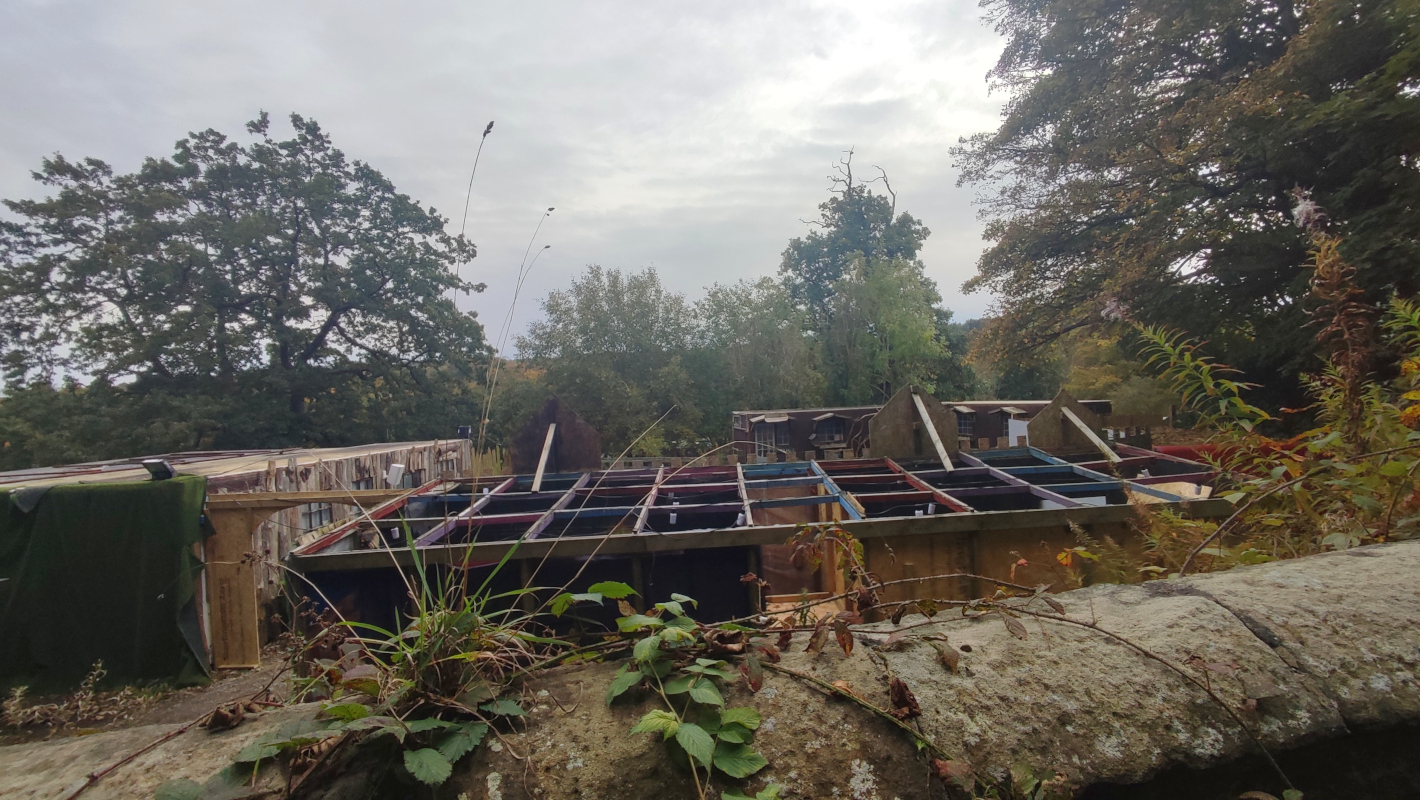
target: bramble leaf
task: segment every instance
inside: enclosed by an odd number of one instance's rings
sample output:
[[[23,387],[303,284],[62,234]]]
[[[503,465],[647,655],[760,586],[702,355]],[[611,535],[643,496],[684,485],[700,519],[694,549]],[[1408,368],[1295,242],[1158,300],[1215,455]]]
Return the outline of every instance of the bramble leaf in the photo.
[[[722,741],[714,747],[713,765],[732,777],[744,778],[757,772],[768,764],[767,759],[748,745]]]
[[[375,730],[375,735],[388,734],[394,736],[402,742],[408,730],[397,720],[393,717],[381,715],[364,717],[345,725],[346,730]]]
[[[666,682],[663,686],[664,692],[668,695],[682,694],[688,692],[693,684],[700,678],[692,674],[683,674],[677,676]]]
[[[701,679],[691,685],[689,691],[690,697],[697,702],[709,705],[723,706],[725,701],[713,682],[707,679]]]
[[[357,703],[346,703],[324,707],[323,712],[336,719],[347,722],[369,716],[370,710],[365,705]]]
[[[666,628],[671,628],[686,632],[690,632],[695,630],[697,626],[696,622],[688,616],[681,616],[672,618],[665,623]]]
[[[748,707],[735,707],[726,709],[722,712],[720,718],[722,724],[738,723],[752,730],[758,728],[762,720],[760,713],[755,709]]]
[[[590,586],[588,590],[591,593],[596,593],[615,600],[619,600],[629,596],[638,594],[633,588],[625,583],[614,581],[603,581]]]
[[[611,705],[614,699],[642,681],[644,676],[638,670],[630,669],[624,665],[613,678],[608,689],[606,696],[607,705]]]
[[[454,723],[448,722],[434,718],[406,720],[406,726],[410,733],[419,733],[440,728],[444,728],[451,727]]]
[[[439,739],[437,750],[452,764],[479,745],[485,736],[488,729],[487,725],[483,723],[467,723],[456,727]]]
[[[721,623],[715,626],[719,630],[737,632],[760,633],[759,629],[746,626],[735,623]]]
[[[753,739],[753,732],[743,725],[736,723],[722,725],[715,733],[717,739],[733,743],[749,744]]]
[[[272,758],[279,754],[281,749],[279,745],[268,741],[258,740],[247,745],[240,750],[234,760],[238,763],[251,763]]]
[[[638,662],[644,662],[649,661],[659,656],[659,650],[662,639],[660,634],[656,634],[640,640],[636,644],[633,649],[633,657]]]
[[[642,614],[635,614],[630,616],[619,618],[617,620],[619,630],[624,633],[630,632],[634,632],[646,627],[659,627],[666,624],[658,618]]]
[[[715,740],[704,729],[693,723],[683,723],[678,728],[675,735],[676,740],[687,753],[707,767],[711,765],[715,755],[716,747]]]
[[[550,605],[550,611],[554,616],[559,617],[574,603],[574,597],[571,593],[563,592],[555,597]]]
[[[821,652],[826,640],[828,627],[827,626],[828,618],[824,617],[819,620],[811,634],[806,647],[806,652],[813,654],[817,654]]]
[[[683,644],[693,644],[696,640],[694,634],[683,627],[669,624],[662,629],[659,635],[664,642],[673,646],[679,646]],[[689,619],[684,617],[679,619]]]
[[[665,678],[674,668],[673,662],[668,659],[661,658],[657,658],[651,661],[639,663],[639,668],[642,674],[648,677]]]
[[[515,702],[507,699],[500,699],[480,706],[481,710],[494,714],[502,716],[526,716],[526,712]]]
[[[680,725],[679,721],[675,715],[669,711],[657,709],[646,713],[631,730],[632,734],[651,732],[657,732],[662,733],[664,739],[668,739],[677,734]]]
[[[698,601],[685,595],[677,593],[672,593],[671,597],[673,601],[676,601],[680,603],[688,603],[693,607],[698,608]]]
[[[448,779],[452,770],[452,765],[439,751],[432,748],[422,748],[417,750],[412,750],[404,752],[404,765],[413,777],[426,784],[433,786],[439,785]]]

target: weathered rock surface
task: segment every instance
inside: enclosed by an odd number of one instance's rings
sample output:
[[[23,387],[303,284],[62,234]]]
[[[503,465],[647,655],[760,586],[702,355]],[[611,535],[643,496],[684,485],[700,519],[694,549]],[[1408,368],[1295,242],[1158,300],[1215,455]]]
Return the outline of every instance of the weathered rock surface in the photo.
[[[831,646],[818,656],[804,653],[805,636],[797,636],[782,665],[831,681],[844,680],[871,702],[887,706],[887,670],[909,684],[922,708],[921,730],[984,775],[1004,780],[1013,765],[1029,764],[1038,773],[1063,772],[1074,785],[1138,781],[1171,766],[1209,767],[1256,750],[1248,735],[1226,711],[1176,672],[1101,631],[1115,633],[1208,682],[1270,750],[1281,751],[1345,733],[1420,724],[1420,542],[1381,545],[1198,577],[1128,586],[1099,586],[1055,596],[1073,619],[1097,624],[1100,630],[1026,618],[1027,638],[1012,637],[999,617],[953,618],[915,629],[913,633],[945,635],[961,656],[958,675],[946,670],[929,642],[914,639],[897,648],[882,647],[889,624],[863,631],[850,658]],[[526,687],[529,724],[460,764],[439,797],[550,798],[695,797],[690,777],[668,762],[658,736],[627,734],[652,701],[632,691],[609,709],[602,700],[615,663],[554,669]],[[785,797],[883,800],[942,796],[928,779],[925,761],[901,733],[883,720],[786,676],[771,673],[757,696],[738,685],[726,697],[731,705],[754,705],[765,719],[755,741],[771,765],[739,786],[717,780],[716,791],[732,787],[751,794],[771,782],[785,787]],[[169,725],[0,749],[0,797],[61,798],[75,781],[172,729]],[[226,765],[237,749],[291,716],[315,712],[298,708],[269,714],[226,734],[190,730],[114,772],[82,796],[97,798],[146,797],[165,779],[188,776],[199,782]],[[369,785],[356,766],[328,788],[328,798],[366,796]]]
[[[0,748],[0,798],[11,800],[65,798],[77,789],[91,773],[98,772],[180,728],[183,724],[161,724]],[[209,732],[196,726],[137,757],[83,791],[82,800],[114,800],[152,797],[157,787],[171,779],[186,778],[202,783],[231,764],[233,756],[247,745],[286,722],[313,715],[314,707],[294,707],[266,712],[227,732]],[[267,783],[277,776],[267,776]]]

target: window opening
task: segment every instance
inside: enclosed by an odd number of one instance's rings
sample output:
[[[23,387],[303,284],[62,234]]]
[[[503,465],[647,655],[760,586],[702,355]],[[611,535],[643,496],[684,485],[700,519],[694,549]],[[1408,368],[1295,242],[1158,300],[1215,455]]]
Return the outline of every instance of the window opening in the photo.
[[[820,444],[842,443],[845,439],[845,420],[840,417],[833,417],[817,422],[815,441]]]
[[[956,414],[958,432],[958,436],[970,438],[974,436],[975,430],[974,424],[975,420],[974,415],[964,414]]]
[[[777,452],[775,448],[775,431],[776,425],[769,423],[760,423],[754,428],[755,442],[755,456],[762,458],[771,457]]]
[[[301,505],[301,526],[303,531],[312,531],[329,524],[333,521],[333,505],[329,503],[313,503]]]

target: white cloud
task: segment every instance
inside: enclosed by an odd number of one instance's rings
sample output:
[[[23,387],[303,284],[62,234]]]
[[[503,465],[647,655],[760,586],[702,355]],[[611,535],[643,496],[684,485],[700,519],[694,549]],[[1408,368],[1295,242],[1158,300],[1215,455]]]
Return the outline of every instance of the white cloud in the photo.
[[[974,2],[655,3],[286,2],[198,3],[161,0],[91,0],[84,2],[10,2],[0,12],[0,197],[39,195],[28,174],[50,152],[99,157],[126,171],[147,155],[163,155],[187,131],[211,127],[234,134],[262,108],[279,118],[292,110],[318,120],[349,155],[375,164],[401,189],[458,222],[475,147],[487,120],[497,120],[479,167],[467,228],[481,250],[470,277],[489,282],[489,292],[468,300],[491,326],[503,319],[519,262],[543,208],[557,206],[538,241],[554,245],[540,261],[520,304],[515,330],[537,315],[536,300],[591,263],[626,269],[655,266],[673,288],[695,295],[704,285],[775,272],[783,247],[826,196],[826,172],[842,150],[855,145],[859,163],[887,168],[904,209],[922,218],[933,231],[923,256],[959,319],[982,313],[990,298],[958,293],[982,247],[969,189],[957,189],[948,151],[958,137],[995,126],[1001,99],[988,96],[985,75],[999,53],[1000,39],[980,23]]]

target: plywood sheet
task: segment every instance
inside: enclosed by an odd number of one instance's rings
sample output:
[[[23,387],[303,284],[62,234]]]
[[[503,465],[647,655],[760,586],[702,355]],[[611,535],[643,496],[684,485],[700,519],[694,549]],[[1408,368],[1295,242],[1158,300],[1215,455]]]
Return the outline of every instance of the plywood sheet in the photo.
[[[213,665],[218,668],[254,668],[260,665],[260,638],[255,565],[249,562],[248,554],[253,551],[253,533],[258,523],[254,512],[243,509],[209,511],[215,534],[206,542],[208,599],[210,611]]]

